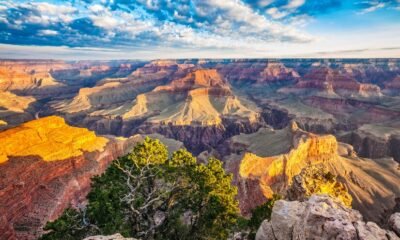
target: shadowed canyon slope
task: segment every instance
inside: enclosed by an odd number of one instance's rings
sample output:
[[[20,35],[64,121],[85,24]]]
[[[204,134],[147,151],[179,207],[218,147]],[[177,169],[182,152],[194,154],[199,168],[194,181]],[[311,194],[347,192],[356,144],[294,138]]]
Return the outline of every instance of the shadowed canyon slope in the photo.
[[[215,156],[224,161],[225,169],[234,174],[234,182],[238,187],[241,212],[245,215],[276,193],[294,199],[306,197],[311,188],[300,188],[304,185],[313,184],[318,186],[317,192],[328,194],[360,211],[367,220],[382,221],[395,205],[395,198],[400,196],[400,83],[400,59],[355,59],[207,60],[185,60],[125,61],[85,61],[71,62],[44,60],[0,60],[0,210],[6,214],[0,216],[1,230],[10,239],[33,239],[42,233],[41,227],[48,220],[55,219],[67,205],[80,206],[89,190],[91,176],[102,173],[113,159],[124,154],[145,135],[158,138],[174,150],[184,146],[197,156],[199,162],[206,162],[209,156]]]

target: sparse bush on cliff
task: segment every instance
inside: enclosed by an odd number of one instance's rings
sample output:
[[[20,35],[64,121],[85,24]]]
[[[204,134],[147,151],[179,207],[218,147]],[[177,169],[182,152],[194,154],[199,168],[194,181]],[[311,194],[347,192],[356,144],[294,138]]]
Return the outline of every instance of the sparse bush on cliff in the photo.
[[[254,239],[257,231],[262,222],[267,219],[271,219],[272,210],[274,205],[276,201],[282,199],[282,196],[275,194],[274,193],[273,197],[263,204],[255,208],[251,211],[251,217],[247,222],[243,229],[248,229],[246,230],[250,233],[248,235],[248,239]]]
[[[88,203],[85,209],[79,211],[71,209],[67,210],[59,219],[46,225],[45,229],[49,231],[42,239],[82,239],[82,237],[97,234],[110,235],[118,232],[123,235],[143,239],[226,239],[231,229],[235,226],[238,215],[238,203],[235,199],[237,188],[231,185],[232,176],[226,174],[219,160],[211,158],[206,165],[196,163],[196,159],[187,151],[183,149],[176,151],[169,158],[167,148],[157,140],[148,139],[137,145],[130,154],[114,161],[104,174],[93,179],[92,189],[88,196]]]

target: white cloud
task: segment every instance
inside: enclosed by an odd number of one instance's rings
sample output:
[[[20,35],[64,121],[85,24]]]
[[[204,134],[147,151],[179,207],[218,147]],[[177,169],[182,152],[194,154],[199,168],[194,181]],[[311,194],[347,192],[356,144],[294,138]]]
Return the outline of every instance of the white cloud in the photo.
[[[226,0],[222,1],[218,0],[205,0],[201,2],[208,4],[208,15],[210,15],[210,9],[220,9],[226,12],[222,17],[234,23],[242,23],[238,30],[243,30],[242,34],[250,34],[248,33],[258,34],[260,38],[265,40],[269,39],[275,41],[284,39],[292,41],[305,42],[313,41],[313,37],[301,32],[296,28],[289,25],[285,25],[275,21],[270,20],[256,12],[247,5],[240,1],[234,0]],[[276,10],[275,17],[279,14],[284,16],[284,13],[278,13]],[[237,29],[232,29],[232,33],[236,33]],[[217,34],[218,29],[213,31]]]
[[[290,0],[286,6],[283,8],[294,9],[295,9],[303,5],[304,5],[305,1],[306,0]]]
[[[73,7],[69,5],[56,5],[44,2],[32,2],[34,3],[29,3],[33,6],[39,11],[44,14],[51,15],[70,14],[76,11],[77,10]]]
[[[285,11],[280,11],[278,8],[274,7],[273,7],[268,9],[267,8],[266,13],[269,14],[272,18],[276,19],[280,19],[288,15],[289,13]]]
[[[95,5],[91,5],[87,8],[94,13],[98,13],[104,11],[105,11],[105,7],[101,5],[97,4],[93,4]]]
[[[90,16],[90,18],[93,22],[94,25],[108,30],[115,28],[118,24],[118,20],[111,16],[103,16],[105,15],[100,16],[96,15],[94,15]]]
[[[364,14],[376,11],[377,10],[385,7],[386,5],[385,3],[379,2],[373,2],[372,6],[369,7],[360,11],[360,14]]]
[[[46,29],[42,30],[41,30],[37,33],[41,36],[54,36],[58,34],[58,31]]]

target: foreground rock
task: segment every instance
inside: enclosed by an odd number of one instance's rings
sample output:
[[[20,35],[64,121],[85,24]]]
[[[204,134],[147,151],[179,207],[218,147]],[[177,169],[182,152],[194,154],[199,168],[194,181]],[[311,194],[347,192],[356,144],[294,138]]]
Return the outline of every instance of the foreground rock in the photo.
[[[103,236],[101,235],[88,237],[83,240],[136,240],[133,238],[124,238],[121,234],[117,233],[117,234],[107,236]]]
[[[389,222],[389,227],[400,236],[400,212],[398,212],[394,214],[390,217]]]
[[[270,221],[266,220],[263,222],[256,234],[256,240],[286,240],[295,239],[299,240],[306,239],[339,239],[346,240],[377,239],[387,239],[391,240],[396,239],[400,239],[395,233],[381,228],[376,224],[372,222],[364,222],[361,214],[357,211],[346,207],[339,202],[332,199],[325,195],[315,195],[305,202],[279,200],[275,203]]]

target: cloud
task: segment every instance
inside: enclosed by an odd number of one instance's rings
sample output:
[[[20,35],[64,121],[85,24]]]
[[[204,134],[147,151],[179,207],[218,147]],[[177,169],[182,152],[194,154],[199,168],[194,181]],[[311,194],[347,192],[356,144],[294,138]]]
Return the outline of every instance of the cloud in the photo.
[[[387,8],[390,9],[400,10],[400,1],[398,0],[364,0],[366,1],[361,1],[356,4],[359,8],[359,14],[365,14],[373,12],[378,10],[381,9]]]
[[[304,5],[305,1],[306,0],[290,0],[286,6],[285,7],[285,8],[292,9],[296,9],[301,6]]]
[[[68,0],[43,0],[28,2],[10,0],[0,1],[0,43],[21,45],[42,46],[64,46],[72,48],[112,48],[124,51],[131,49],[167,48],[180,49],[223,49],[227,51],[233,51],[237,49],[262,52],[271,50],[268,46],[275,43],[290,44],[309,44],[320,38],[305,31],[307,25],[320,15],[330,12],[342,7],[344,1],[336,0],[320,0],[316,1],[306,0]],[[359,0],[364,1],[356,5],[358,10],[368,12],[381,8],[395,7],[399,5],[398,0],[383,0],[367,1]]]
[[[58,34],[58,32],[54,30],[44,29],[42,30],[40,30],[38,31],[38,35],[45,36],[53,36]]]
[[[286,42],[301,43],[313,41],[315,38],[302,30],[299,25],[277,22],[278,17],[271,18],[266,14],[240,0],[179,0],[175,1],[167,0],[115,0],[109,1],[103,0],[77,1],[17,3],[8,0],[0,10],[0,26],[8,34],[0,34],[0,43],[9,43],[51,46],[90,47],[105,47],[128,48],[132,46],[168,46],[202,48],[233,48],[237,47],[265,49],[265,45],[269,42]],[[304,0],[292,0],[287,5],[289,10],[304,5]],[[264,0],[258,4],[266,6],[273,2]]]

